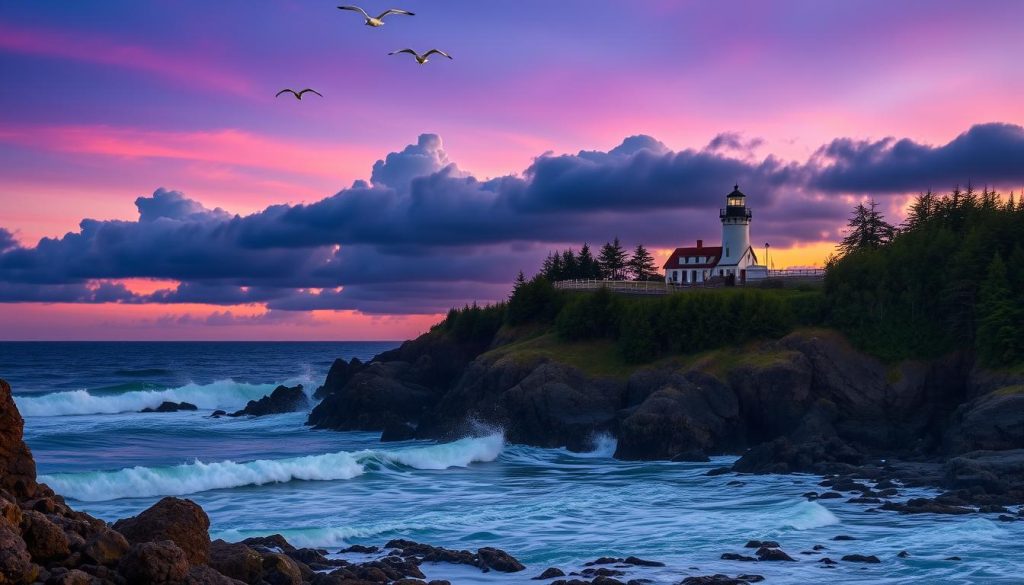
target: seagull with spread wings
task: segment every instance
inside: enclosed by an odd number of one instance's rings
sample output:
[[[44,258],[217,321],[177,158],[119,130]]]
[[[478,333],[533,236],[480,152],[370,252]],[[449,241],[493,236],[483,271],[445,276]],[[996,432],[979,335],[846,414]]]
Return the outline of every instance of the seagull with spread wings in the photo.
[[[297,100],[301,100],[303,95],[307,93],[312,93],[317,95],[322,98],[324,96],[316,91],[312,89],[307,88],[297,92],[291,89],[284,89],[277,93],[274,97],[279,97],[283,94],[287,93],[291,93]]]
[[[429,56],[436,54],[440,55],[449,59],[453,59],[453,57],[446,52],[436,49],[432,49],[421,55],[412,49],[407,48],[389,53],[389,55],[394,55],[402,53],[406,53],[411,54],[420,65],[426,64],[429,60]]]
[[[387,16],[392,14],[414,16],[415,14],[406,10],[394,9],[388,9],[376,17],[372,17],[362,8],[355,6],[338,6],[338,9],[342,10],[355,11],[361,13],[364,17],[366,26],[375,27],[373,28],[384,26],[384,22],[383,19]]]

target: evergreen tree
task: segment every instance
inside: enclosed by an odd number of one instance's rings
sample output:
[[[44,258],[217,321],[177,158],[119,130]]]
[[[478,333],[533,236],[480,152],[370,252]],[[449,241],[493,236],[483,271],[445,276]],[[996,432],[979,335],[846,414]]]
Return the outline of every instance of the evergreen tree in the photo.
[[[642,244],[638,244],[635,249],[632,256],[627,263],[628,270],[632,275],[634,280],[640,281],[653,280],[658,277],[658,272],[653,257]]]
[[[562,253],[562,280],[569,280],[580,278],[579,273],[579,265],[575,253],[570,247]]]
[[[624,274],[626,267],[626,252],[622,247],[617,236],[611,243],[607,243],[602,247],[598,260],[603,278],[610,280],[620,280],[624,278]]]
[[[596,279],[600,278],[600,268],[590,249],[589,244],[584,243],[577,257],[579,273],[579,278],[584,279]]]
[[[987,275],[980,288],[978,308],[978,328],[976,342],[979,358],[985,365],[997,367],[1014,363],[1024,357],[1024,347],[1022,343],[1024,325],[1021,321],[1024,316],[1020,309],[1020,301],[1012,296],[1006,265],[997,253],[989,265]]]
[[[891,241],[895,234],[895,228],[890,224],[886,222],[881,212],[877,210],[877,203],[872,199],[868,207],[863,204],[858,204],[853,213],[848,223],[850,231],[840,244],[840,249],[844,256],[863,249],[877,249]]]
[[[909,208],[907,217],[903,225],[903,229],[908,230],[915,229],[931,218],[934,212],[935,204],[935,196],[930,189],[926,192],[917,196]]]
[[[513,286],[512,295],[513,297],[522,290],[525,286],[527,282],[524,274],[521,269],[518,273]]]

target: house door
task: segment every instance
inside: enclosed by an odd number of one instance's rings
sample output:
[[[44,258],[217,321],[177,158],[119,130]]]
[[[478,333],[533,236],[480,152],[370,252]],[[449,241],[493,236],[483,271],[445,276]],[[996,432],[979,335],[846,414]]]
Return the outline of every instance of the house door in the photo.
[[[741,268],[740,273],[740,282],[741,284],[745,284],[746,276],[746,270]]]

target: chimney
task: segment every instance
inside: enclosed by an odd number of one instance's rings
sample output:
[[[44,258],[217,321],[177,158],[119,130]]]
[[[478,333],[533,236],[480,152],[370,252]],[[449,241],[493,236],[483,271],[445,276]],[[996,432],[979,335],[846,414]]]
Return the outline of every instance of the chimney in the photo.
[[[703,247],[703,240],[698,239],[697,242],[697,246],[696,246],[698,249]]]

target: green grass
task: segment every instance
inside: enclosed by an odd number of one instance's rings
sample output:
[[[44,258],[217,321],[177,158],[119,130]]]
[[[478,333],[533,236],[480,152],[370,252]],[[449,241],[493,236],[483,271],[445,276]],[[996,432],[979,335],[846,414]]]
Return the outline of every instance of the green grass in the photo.
[[[1024,385],[1014,385],[1001,388],[993,392],[994,395],[1001,396],[1008,396],[1020,394],[1024,394]]]
[[[559,340],[553,332],[504,345],[483,355],[496,358],[509,358],[524,362],[547,359],[575,367],[590,377],[625,379],[640,367],[626,363],[619,354],[613,341],[605,339],[569,342]]]

